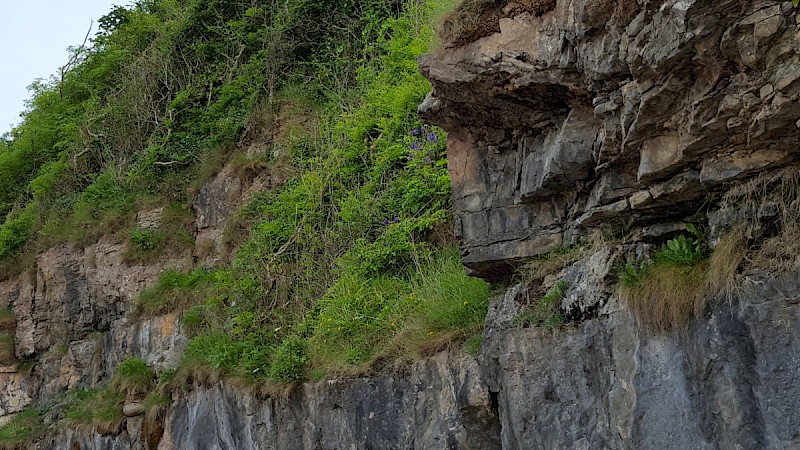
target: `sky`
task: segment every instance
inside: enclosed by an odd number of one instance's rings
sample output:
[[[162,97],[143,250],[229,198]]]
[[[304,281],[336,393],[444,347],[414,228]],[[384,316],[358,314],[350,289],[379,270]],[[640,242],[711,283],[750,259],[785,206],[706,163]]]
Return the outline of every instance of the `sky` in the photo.
[[[19,115],[25,108],[25,102],[30,96],[27,88],[36,78],[47,78],[68,61],[67,47],[80,45],[93,19],[96,27],[97,19],[107,14],[111,9],[113,4],[128,4],[126,0],[29,0],[25,1],[11,0],[0,0],[0,15],[3,19],[0,25],[0,115],[0,135],[11,130],[12,126],[19,123]]]

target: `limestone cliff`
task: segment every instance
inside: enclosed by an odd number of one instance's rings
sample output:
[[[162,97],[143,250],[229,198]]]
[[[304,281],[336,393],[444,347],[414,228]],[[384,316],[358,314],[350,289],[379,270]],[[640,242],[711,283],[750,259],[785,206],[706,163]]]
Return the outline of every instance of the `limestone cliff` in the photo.
[[[712,247],[723,233],[742,223],[751,248],[776,235],[782,212],[800,205],[796,190],[780,188],[787,177],[796,181],[800,139],[800,20],[791,2],[736,0],[560,0],[531,7],[506,2],[485,18],[490,24],[478,39],[458,40],[419,61],[434,89],[419,110],[425,119],[447,130],[449,167],[453,182],[456,223],[466,266],[479,276],[501,280],[533,258],[581,242],[597,232],[624,238],[608,239],[542,277],[515,284],[492,300],[479,356],[473,358],[453,349],[421,360],[406,369],[355,378],[327,380],[269,392],[214,379],[196,380],[191,391],[174,394],[165,410],[155,417],[129,407],[123,424],[111,430],[71,429],[47,436],[37,449],[599,449],[800,449],[800,258],[773,265],[741,264],[728,292],[709,294],[705,309],[683,330],[651,330],[636,319],[616,289],[619,265],[685,229],[684,221],[705,225]],[[242,177],[228,166],[199,190],[193,203],[197,248],[151,266],[124,259],[124,244],[109,237],[83,249],[58,246],[39,255],[36,272],[0,282],[0,307],[14,310],[16,357],[37,359],[31,366],[0,367],[0,423],[27,407],[53,404],[69,389],[104,385],[122,359],[136,355],[158,369],[175,368],[188,340],[178,313],[138,320],[131,314],[136,296],[165,269],[214,264],[227,256],[223,233],[226,221],[250,193],[272,183],[266,174]],[[516,319],[530,301],[558,279],[567,286],[558,306],[568,323],[554,329],[523,328]],[[141,228],[160,218],[158,210],[139,214]]]

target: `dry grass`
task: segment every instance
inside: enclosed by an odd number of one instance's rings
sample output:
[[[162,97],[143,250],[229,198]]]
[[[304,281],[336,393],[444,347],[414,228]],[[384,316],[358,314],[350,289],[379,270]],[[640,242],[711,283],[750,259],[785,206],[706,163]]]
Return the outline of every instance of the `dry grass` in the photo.
[[[736,273],[744,258],[746,249],[744,245],[744,234],[740,226],[722,238],[711,257],[691,266],[681,266],[661,264],[655,264],[648,269],[643,281],[638,286],[619,285],[619,295],[639,323],[646,328],[661,332],[686,329],[692,319],[703,316],[708,300],[719,297],[730,299],[736,285]]]
[[[775,273],[788,271],[796,268],[798,255],[800,255],[800,167],[792,166],[780,171],[762,175],[744,184],[733,189],[723,198],[722,206],[737,209],[746,218],[745,236],[752,237],[767,236],[753,250],[747,259],[747,268]],[[759,211],[765,208],[773,208],[778,215],[773,220],[765,221],[759,217]]]

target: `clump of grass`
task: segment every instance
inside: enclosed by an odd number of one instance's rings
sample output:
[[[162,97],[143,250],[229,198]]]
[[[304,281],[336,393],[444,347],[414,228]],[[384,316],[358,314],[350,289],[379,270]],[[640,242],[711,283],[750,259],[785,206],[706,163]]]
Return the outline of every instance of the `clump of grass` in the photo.
[[[541,327],[551,329],[562,325],[565,320],[563,315],[560,310],[559,304],[563,297],[568,285],[566,281],[560,280],[551,287],[544,296],[535,303],[531,308],[515,317],[514,322],[518,325],[526,327]]]
[[[139,358],[128,358],[120,363],[114,376],[111,383],[111,388],[117,391],[126,393],[127,395],[140,396],[150,391],[154,384],[156,379],[155,374],[145,361]]]
[[[124,420],[123,405],[125,398],[125,394],[109,387],[102,389],[76,389],[68,392],[66,399],[65,425],[72,427],[87,427],[96,428],[98,432],[114,432],[118,430]]]
[[[191,212],[184,204],[177,202],[164,207],[162,211],[158,228],[152,229],[143,229],[135,228],[129,232],[127,249],[125,255],[126,260],[130,262],[147,262],[159,258],[169,251],[175,252],[190,248],[195,243],[191,228],[193,221],[193,216]]]
[[[14,415],[12,419],[5,425],[0,428],[0,449],[10,449],[27,448],[45,435],[47,428],[43,421],[43,417],[46,411],[42,409],[28,409]]]
[[[328,373],[350,373],[362,371],[379,360],[408,360],[464,340],[482,329],[490,295],[489,285],[484,281],[466,276],[457,251],[447,251],[421,264],[409,278],[383,277],[363,279],[344,275],[332,288],[322,302],[317,322],[309,341],[310,360],[314,368],[323,369]]]
[[[655,253],[652,261],[626,265],[620,276],[619,294],[639,323],[646,327],[660,332],[685,329],[693,318],[703,315],[708,300],[721,294],[730,295],[734,285],[735,275],[744,255],[741,229],[737,229],[723,237],[711,258],[705,258],[705,252],[698,234],[693,237],[680,236],[670,240]]]
[[[477,333],[466,339],[463,345],[463,349],[465,353],[469,354],[470,356],[477,357],[480,352],[483,337],[482,333]]]
[[[737,209],[743,217],[746,227],[745,234],[751,238],[756,237],[763,238],[754,247],[747,259],[747,267],[757,270],[775,273],[796,269],[799,262],[797,256],[800,252],[800,167],[792,166],[775,173],[765,174],[731,190],[723,199],[722,205]],[[768,218],[760,217],[760,209],[768,204],[776,209],[777,216]]]
[[[203,300],[209,295],[208,289],[212,288],[215,277],[215,272],[199,268],[187,273],[182,273],[173,269],[164,271],[156,284],[152,287],[143,291],[138,298],[136,311],[139,316],[153,316],[187,308]]]

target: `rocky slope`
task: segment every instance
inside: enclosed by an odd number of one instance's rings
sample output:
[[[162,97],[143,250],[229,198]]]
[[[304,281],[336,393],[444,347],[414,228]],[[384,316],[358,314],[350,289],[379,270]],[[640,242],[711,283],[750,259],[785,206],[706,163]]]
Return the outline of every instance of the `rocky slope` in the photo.
[[[706,223],[714,238],[746,218],[750,239],[766,236],[782,206],[798,199],[760,193],[754,204],[722,200],[756,176],[767,179],[797,162],[800,133],[800,31],[792,2],[683,0],[656,1],[560,0],[535,9],[506,4],[491,35],[423,57],[419,65],[434,87],[420,111],[427,120],[446,129],[457,226],[468,268],[487,278],[504,277],[530,258],[579,241],[595,232],[628,232],[625,242],[597,245],[589,255],[534,283],[515,285],[492,301],[478,358],[451,351],[420,360],[409,369],[367,377],[307,383],[279,393],[264,393],[216,380],[198,381],[191,392],[175,395],[164,414],[154,417],[133,413],[118,430],[69,429],[38,444],[39,448],[88,449],[196,448],[355,449],[592,449],[775,449],[800,448],[800,389],[795,382],[800,373],[800,267],[795,260],[782,265],[781,273],[742,267],[732,295],[709,297],[706,312],[684,331],[654,332],[639,324],[616,293],[619,261],[681,228],[683,220]],[[266,176],[241,179],[230,166],[201,188],[194,204],[198,248],[151,266],[126,262],[124,243],[108,237],[85,249],[55,247],[38,256],[36,273],[0,282],[0,307],[14,310],[16,356],[37,359],[33,366],[0,369],[0,422],[26,407],[49,405],[70,388],[104,385],[122,359],[136,355],[158,369],[174,368],[187,342],[178,313],[137,321],[131,314],[137,293],[155,282],[162,269],[215,263],[225,258],[224,223],[249,192],[271,183]],[[569,282],[559,309],[572,321],[554,330],[522,328],[514,322],[526,302],[558,278]],[[157,211],[140,215],[141,228],[158,219]]]

